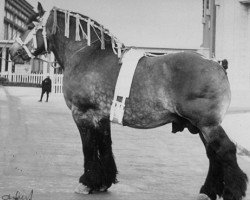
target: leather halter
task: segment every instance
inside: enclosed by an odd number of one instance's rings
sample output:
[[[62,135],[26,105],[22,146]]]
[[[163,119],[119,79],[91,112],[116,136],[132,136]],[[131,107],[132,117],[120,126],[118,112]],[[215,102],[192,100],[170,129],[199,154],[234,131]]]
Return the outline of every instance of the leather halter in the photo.
[[[39,20],[39,22],[33,22],[35,26],[29,33],[23,42],[19,36],[17,37],[16,37],[15,41],[23,47],[27,54],[30,58],[34,58],[35,57],[33,53],[37,50],[37,40],[36,35],[38,30],[42,29],[42,33],[44,42],[45,50],[47,52],[48,45],[47,44],[46,24],[49,16],[50,14],[50,12],[45,12],[43,16]],[[27,44],[31,41],[33,41],[33,44],[31,50],[27,47]]]

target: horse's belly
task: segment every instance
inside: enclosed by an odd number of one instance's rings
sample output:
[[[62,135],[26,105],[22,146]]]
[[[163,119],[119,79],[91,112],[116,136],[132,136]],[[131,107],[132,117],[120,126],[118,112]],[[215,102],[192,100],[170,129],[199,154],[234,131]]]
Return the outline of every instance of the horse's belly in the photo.
[[[162,104],[153,102],[146,102],[142,101],[140,102],[133,102],[126,104],[123,121],[123,125],[135,128],[139,128],[143,129],[159,127],[160,126],[171,122],[174,118],[174,114],[169,111],[171,109],[166,109]]]

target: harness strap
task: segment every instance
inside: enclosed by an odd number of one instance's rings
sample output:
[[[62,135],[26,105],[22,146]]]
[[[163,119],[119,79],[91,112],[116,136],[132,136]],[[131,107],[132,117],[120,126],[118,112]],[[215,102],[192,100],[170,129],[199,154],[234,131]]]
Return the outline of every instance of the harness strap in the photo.
[[[122,64],[117,80],[115,88],[114,98],[111,106],[110,115],[110,121],[117,123],[122,124],[123,117],[124,113],[125,103],[126,100],[129,96],[132,82],[135,70],[138,63],[141,57],[145,55],[145,52],[139,50],[131,49],[126,52],[125,52],[123,57],[122,60]]]
[[[22,46],[24,45],[24,43],[21,39],[20,36],[17,36],[15,40],[16,42]]]
[[[34,58],[34,56],[30,51],[26,45],[23,46],[23,47],[27,53],[30,58]]]
[[[37,48],[37,41],[36,34],[39,29],[42,29],[42,33],[44,42],[45,51],[47,51],[48,47],[47,42],[46,27],[47,20],[49,16],[50,12],[45,12],[45,13],[42,18],[41,18],[39,22],[33,22],[35,26],[29,33],[25,39],[25,41],[21,41],[23,40],[19,37],[20,36],[16,37],[15,41],[21,45],[23,47],[27,54],[30,58],[34,58],[34,55],[31,53],[34,52]],[[27,44],[31,41],[33,41],[33,46],[31,51],[28,49]]]
[[[24,49],[29,57],[32,58],[34,57],[32,53],[30,51],[26,45],[26,43],[22,41],[20,37],[18,37],[20,36],[16,37],[15,41],[21,45]]]
[[[47,52],[48,49],[47,40],[46,28],[47,27],[43,26],[43,31],[42,32],[44,43],[45,51]]]
[[[33,33],[33,39],[32,37],[34,48],[35,49],[37,49],[37,45],[36,32]]]

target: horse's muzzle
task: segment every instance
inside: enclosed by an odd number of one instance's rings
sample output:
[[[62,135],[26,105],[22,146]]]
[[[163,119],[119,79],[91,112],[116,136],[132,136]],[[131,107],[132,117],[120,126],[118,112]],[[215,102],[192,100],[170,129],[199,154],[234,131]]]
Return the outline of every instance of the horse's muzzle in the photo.
[[[24,49],[23,47],[18,44],[14,43],[10,48],[9,50],[9,54],[12,61],[16,63],[24,63],[22,62],[26,61],[30,60],[30,58],[27,53]]]

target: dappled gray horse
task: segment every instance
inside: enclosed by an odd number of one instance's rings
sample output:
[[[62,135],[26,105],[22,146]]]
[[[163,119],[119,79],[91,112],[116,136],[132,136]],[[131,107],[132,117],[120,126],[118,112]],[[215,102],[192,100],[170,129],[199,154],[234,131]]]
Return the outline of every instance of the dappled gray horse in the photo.
[[[172,132],[177,132],[187,128],[192,134],[199,134],[205,146],[209,163],[208,174],[204,184],[200,189],[200,193],[206,194],[210,199],[215,200],[217,195],[222,196],[224,200],[239,200],[244,197],[247,185],[247,176],[238,166],[236,156],[236,146],[228,137],[220,124],[230,104],[230,89],[228,79],[224,69],[217,63],[203,58],[195,53],[182,52],[158,57],[142,57],[137,64],[131,87],[130,95],[126,102],[123,125],[136,128],[147,129],[161,126],[172,122]],[[82,186],[79,190],[84,193],[89,193],[94,190],[104,191],[116,182],[117,168],[113,156],[111,143],[110,123],[109,119],[111,106],[117,79],[121,65],[113,50],[121,50],[122,45],[118,45],[117,39],[99,24],[85,16],[56,8],[47,13],[39,3],[38,8],[39,12],[29,25],[29,29],[11,46],[10,53],[13,61],[20,59],[27,60],[31,57],[39,55],[47,51],[53,51],[57,60],[64,70],[63,91],[66,103],[70,110],[81,135],[84,158],[84,173],[79,180]]]

